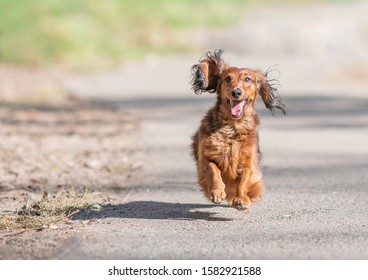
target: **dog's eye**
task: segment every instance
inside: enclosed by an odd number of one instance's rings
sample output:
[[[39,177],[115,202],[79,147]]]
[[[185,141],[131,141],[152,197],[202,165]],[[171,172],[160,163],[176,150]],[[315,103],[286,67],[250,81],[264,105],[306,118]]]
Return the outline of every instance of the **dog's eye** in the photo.
[[[252,80],[248,77],[246,77],[245,80],[245,82],[250,83],[251,81]]]
[[[229,83],[230,81],[231,83],[231,77],[229,76],[228,75],[225,79],[225,81]]]

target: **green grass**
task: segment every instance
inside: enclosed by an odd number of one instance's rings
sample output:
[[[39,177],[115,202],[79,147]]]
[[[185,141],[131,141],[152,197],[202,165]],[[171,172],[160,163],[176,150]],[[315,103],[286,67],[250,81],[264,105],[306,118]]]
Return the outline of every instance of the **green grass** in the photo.
[[[29,0],[20,0],[14,1],[0,0],[0,39],[1,61],[37,63],[61,63],[74,66],[78,64],[89,65],[109,64],[127,58],[135,58],[140,57],[150,52],[163,53],[174,50],[185,50],[190,48],[190,42],[186,41],[187,31],[197,26],[219,26],[232,23],[241,17],[244,1],[239,0],[221,1],[202,1],[188,0],[184,1],[161,0],[152,1],[134,0],[106,0],[102,1],[88,0],[81,1],[75,0],[41,0],[37,1]]]
[[[251,0],[106,0],[101,1],[91,0],[18,0],[14,1],[0,0],[0,61],[38,64],[51,63],[57,63],[77,67],[82,67],[108,65],[119,62],[127,58],[139,58],[149,53],[165,53],[175,51],[184,51],[192,48],[193,44],[189,38],[190,31],[197,27],[217,27],[232,24],[239,20],[243,15],[247,5],[261,2],[272,3],[276,1],[266,0],[259,1]],[[280,0],[276,3],[291,1]]]

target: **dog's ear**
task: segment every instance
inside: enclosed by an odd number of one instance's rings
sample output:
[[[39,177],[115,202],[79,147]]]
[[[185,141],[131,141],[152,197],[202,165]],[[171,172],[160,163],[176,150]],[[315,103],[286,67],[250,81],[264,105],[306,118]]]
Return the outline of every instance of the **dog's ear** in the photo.
[[[199,62],[199,64],[193,65],[191,69],[192,77],[191,84],[193,89],[196,94],[200,94],[204,91],[215,92],[217,87],[220,76],[226,66],[222,58],[223,50],[220,49],[213,52],[207,52],[203,58]]]
[[[267,75],[271,72],[267,71],[264,73],[260,70],[255,70],[256,75],[257,79],[257,88],[258,92],[262,99],[266,107],[270,110],[273,115],[275,115],[275,112],[279,111],[286,115],[285,106],[281,98],[277,92],[277,87],[275,86],[279,85],[279,84],[278,80],[274,79],[268,79]]]

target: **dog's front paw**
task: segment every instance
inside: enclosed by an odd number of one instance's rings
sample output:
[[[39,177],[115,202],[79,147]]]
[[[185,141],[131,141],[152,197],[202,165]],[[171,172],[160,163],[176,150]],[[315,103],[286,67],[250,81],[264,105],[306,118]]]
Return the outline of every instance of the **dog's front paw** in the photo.
[[[240,197],[236,197],[231,201],[230,206],[237,209],[238,210],[242,211],[247,209],[249,208],[251,203],[249,197],[242,198]]]
[[[211,198],[210,198],[212,202],[216,204],[219,204],[225,199],[226,195],[226,194],[224,190],[212,190],[211,193]]]

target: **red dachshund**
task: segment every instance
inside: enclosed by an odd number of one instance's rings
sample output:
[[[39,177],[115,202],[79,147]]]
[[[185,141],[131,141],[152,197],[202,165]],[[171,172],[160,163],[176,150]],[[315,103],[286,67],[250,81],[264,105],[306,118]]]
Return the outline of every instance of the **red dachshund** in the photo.
[[[216,92],[217,96],[216,103],[205,115],[198,130],[193,137],[192,150],[197,165],[198,181],[206,197],[216,204],[220,204],[225,198],[233,208],[240,210],[248,209],[250,204],[261,199],[264,187],[262,181],[262,174],[259,167],[260,153],[258,135],[259,118],[255,110],[255,102],[258,95],[260,95],[266,107],[273,113],[278,110],[285,114],[285,106],[282,102],[277,90],[267,77],[268,72],[264,73],[259,70],[244,68],[229,67],[222,59],[223,50],[217,50],[213,52],[208,52],[200,62],[192,67],[192,88],[196,94],[206,91],[212,93]]]

